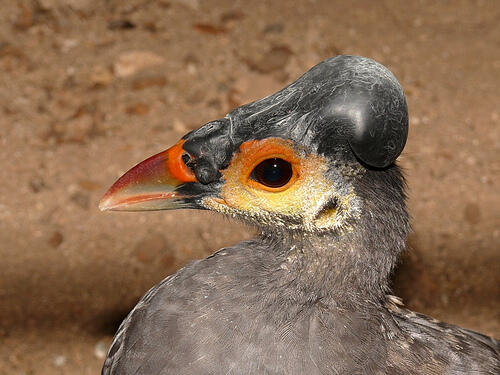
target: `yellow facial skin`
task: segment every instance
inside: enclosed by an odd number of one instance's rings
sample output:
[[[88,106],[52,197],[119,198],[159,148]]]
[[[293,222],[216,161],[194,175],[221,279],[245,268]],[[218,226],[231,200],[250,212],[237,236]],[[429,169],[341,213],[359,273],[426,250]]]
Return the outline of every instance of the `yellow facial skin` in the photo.
[[[354,195],[340,196],[332,189],[332,182],[323,177],[328,165],[327,160],[321,156],[307,153],[294,147],[292,142],[277,138],[269,138],[262,140],[254,140],[243,143],[227,168],[221,172],[225,181],[220,194],[223,199],[210,197],[204,199],[203,204],[210,209],[235,216],[242,216],[251,221],[273,225],[286,226],[290,229],[300,229],[308,231],[321,231],[340,227],[345,216],[349,212],[350,202]],[[285,186],[278,188],[269,188],[250,178],[253,169],[260,163],[269,158],[279,158],[287,161],[292,164],[293,176]],[[336,202],[337,206],[327,204],[332,201]],[[343,214],[339,215],[339,206]]]

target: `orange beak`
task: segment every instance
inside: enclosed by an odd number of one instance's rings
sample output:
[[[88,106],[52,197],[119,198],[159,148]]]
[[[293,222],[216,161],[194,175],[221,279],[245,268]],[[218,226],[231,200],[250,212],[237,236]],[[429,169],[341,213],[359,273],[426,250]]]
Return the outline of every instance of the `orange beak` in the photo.
[[[184,162],[182,157],[185,152],[182,147],[185,140],[181,140],[174,146],[141,162],[127,172],[115,182],[102,198],[99,204],[100,210],[140,211],[147,210],[163,210],[181,208],[194,208],[192,203],[187,202],[194,197],[180,192],[176,189],[198,182],[193,172]],[[182,189],[185,191],[190,189]]]

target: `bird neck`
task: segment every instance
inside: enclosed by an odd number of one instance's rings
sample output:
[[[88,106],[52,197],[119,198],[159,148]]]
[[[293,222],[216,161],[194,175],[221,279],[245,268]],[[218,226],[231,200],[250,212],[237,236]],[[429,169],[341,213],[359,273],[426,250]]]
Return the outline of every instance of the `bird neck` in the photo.
[[[280,283],[289,290],[293,289],[293,293],[288,297],[306,303],[325,298],[333,299],[336,303],[353,306],[382,303],[390,289],[389,285],[391,273],[405,245],[406,237],[409,230],[408,217],[403,199],[401,204],[393,204],[372,208],[358,218],[351,228],[342,232],[336,231],[320,234],[288,233],[274,234],[263,234],[262,241],[266,242],[265,247],[275,250],[276,266],[280,268]]]

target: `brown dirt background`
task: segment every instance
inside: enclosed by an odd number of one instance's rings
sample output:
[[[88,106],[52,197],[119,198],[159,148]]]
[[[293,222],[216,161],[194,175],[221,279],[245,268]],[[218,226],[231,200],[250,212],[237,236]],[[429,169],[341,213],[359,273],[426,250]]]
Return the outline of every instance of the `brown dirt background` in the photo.
[[[108,186],[133,164],[168,147],[186,132],[227,113],[231,108],[276,91],[321,60],[339,53],[369,56],[388,66],[400,80],[408,96],[411,119],[409,140],[399,163],[406,169],[414,231],[409,239],[410,249],[395,276],[395,289],[410,308],[491,335],[500,336],[499,161],[500,141],[500,1],[272,1],[134,0],[129,1],[55,0],[0,1],[0,374],[97,374],[117,324],[148,288],[193,258],[201,258],[248,235],[251,231],[209,213],[186,211],[162,213],[99,213],[96,204]]]

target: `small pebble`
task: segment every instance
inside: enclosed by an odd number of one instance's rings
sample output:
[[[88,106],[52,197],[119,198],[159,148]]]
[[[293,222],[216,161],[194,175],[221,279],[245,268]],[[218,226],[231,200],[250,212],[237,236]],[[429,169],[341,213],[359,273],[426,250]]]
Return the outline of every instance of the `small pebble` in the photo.
[[[127,19],[116,19],[118,20],[113,20],[108,23],[108,29],[113,30],[127,30],[134,29],[136,26],[133,22]]]
[[[132,75],[138,72],[161,64],[165,61],[164,58],[152,52],[148,51],[130,51],[124,53],[120,55],[113,65],[114,73],[119,77],[124,77]]]
[[[48,240],[49,245],[53,247],[53,248],[57,248],[61,245],[64,240],[64,236],[58,231],[54,231],[50,238]]]
[[[476,203],[472,202],[465,204],[464,213],[464,218],[466,222],[473,225],[478,224],[481,220],[481,212],[479,207]]]
[[[55,357],[53,362],[56,367],[61,367],[65,365],[67,361],[66,357],[62,355],[59,355]]]
[[[102,340],[98,342],[97,343],[94,348],[94,354],[96,358],[100,359],[104,359],[106,356],[108,348],[108,345]]]
[[[292,54],[291,49],[287,46],[283,45],[274,47],[267,52],[259,58],[256,59],[252,58],[247,60],[247,63],[250,69],[256,71],[260,73],[268,73],[279,70],[283,70],[288,62],[289,59]]]

